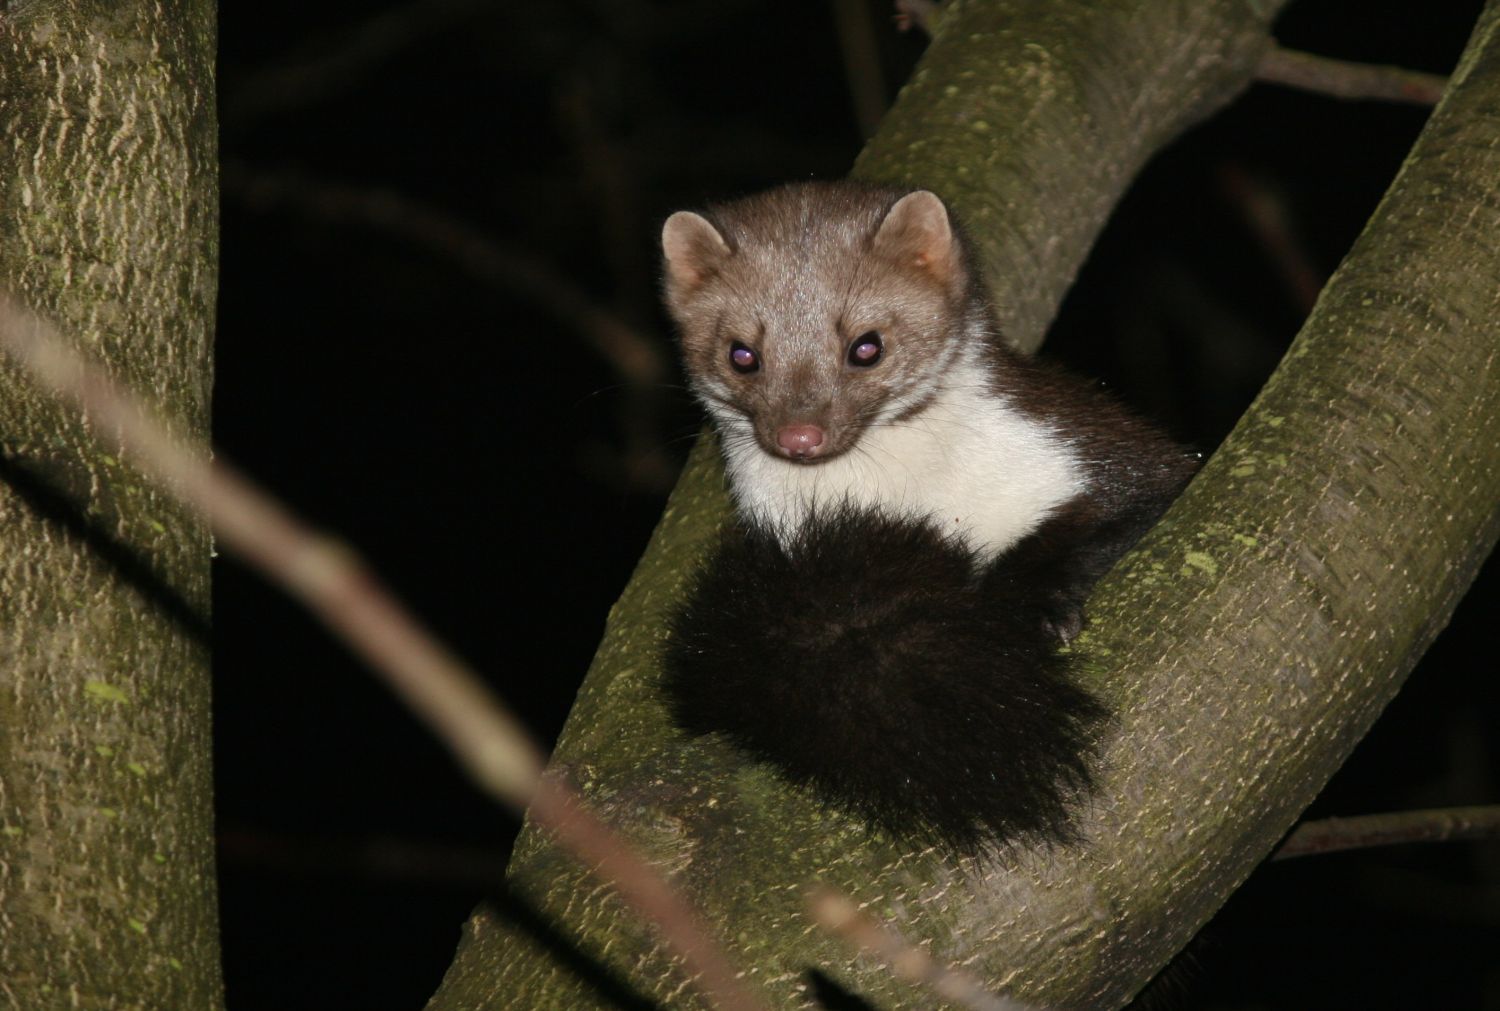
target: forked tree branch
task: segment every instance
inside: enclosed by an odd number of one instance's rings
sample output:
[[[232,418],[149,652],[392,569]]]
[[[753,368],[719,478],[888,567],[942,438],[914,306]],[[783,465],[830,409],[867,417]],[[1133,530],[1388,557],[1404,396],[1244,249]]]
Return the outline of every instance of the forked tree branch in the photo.
[[[801,899],[811,881],[828,881],[898,924],[904,935],[1000,989],[1041,1005],[1118,1007],[1151,976],[1267,855],[1361,737],[1450,613],[1500,532],[1500,393],[1489,333],[1500,261],[1488,237],[1496,205],[1495,76],[1487,73],[1500,10],[1492,3],[1416,150],[1252,410],[1154,532],[1101,583],[1090,602],[1093,623],[1079,649],[1100,660],[1096,684],[1118,714],[1079,846],[956,862],[867,832],[712,745],[674,735],[653,676],[665,623],[729,509],[711,443],[691,461],[636,576],[622,597],[552,763],[613,802],[602,812],[659,851],[713,916],[733,926],[732,951],[754,966],[770,1000],[792,1007],[806,995],[801,973],[816,965],[859,996],[891,1008],[929,1008],[932,998],[805,929]],[[968,228],[1009,338],[1034,349],[1097,231],[1133,175],[1153,152],[1242,90],[1264,52],[1276,6],[1209,1],[1163,10],[1159,4],[997,1],[954,5],[915,75],[854,168],[858,179],[936,189]],[[579,984],[495,917],[479,918],[431,1007],[587,1006]],[[618,971],[666,1002],[681,983],[670,961],[616,913],[586,899],[567,861],[523,834],[509,873],[546,910],[579,928]]]

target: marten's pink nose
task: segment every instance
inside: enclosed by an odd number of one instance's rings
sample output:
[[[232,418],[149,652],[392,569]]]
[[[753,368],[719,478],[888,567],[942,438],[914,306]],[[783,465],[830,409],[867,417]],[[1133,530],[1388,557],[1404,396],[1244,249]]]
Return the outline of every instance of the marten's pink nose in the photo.
[[[805,459],[817,455],[824,441],[824,431],[816,425],[792,425],[780,429],[777,434],[777,444],[785,455],[798,459]]]

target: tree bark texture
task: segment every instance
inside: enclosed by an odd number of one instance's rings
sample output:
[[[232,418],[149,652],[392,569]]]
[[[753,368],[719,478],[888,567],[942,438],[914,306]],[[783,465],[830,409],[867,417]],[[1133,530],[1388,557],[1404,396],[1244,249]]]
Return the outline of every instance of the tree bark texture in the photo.
[[[210,543],[205,522],[181,509],[120,458],[113,438],[0,359],[0,1005],[19,1008],[212,1008],[222,1005],[213,860],[207,627]],[[159,409],[173,434],[203,444],[208,436],[217,252],[217,175],[213,75],[215,7],[195,0],[109,2],[10,2],[0,14],[0,284],[18,303],[53,321],[81,350]]]

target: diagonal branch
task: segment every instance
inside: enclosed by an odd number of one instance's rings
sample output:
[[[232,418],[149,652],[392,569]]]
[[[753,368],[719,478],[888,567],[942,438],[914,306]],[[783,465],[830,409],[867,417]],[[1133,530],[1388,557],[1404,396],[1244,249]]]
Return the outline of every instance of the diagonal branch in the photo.
[[[939,962],[888,927],[883,926],[865,914],[845,895],[822,887],[808,897],[811,916],[824,929],[843,937],[860,949],[880,959],[897,975],[928,988],[936,995],[972,1011],[1033,1011],[1032,1006],[989,992],[982,982],[967,972]]]
[[[482,680],[414,620],[351,550],[300,521],[221,458],[210,463],[207,447],[185,445],[164,429],[145,408],[67,348],[55,330],[0,296],[0,344],[43,385],[74,401],[97,427],[113,433],[137,464],[160,482],[163,488],[207,516],[221,541],[303,604],[349,644],[450,749],[471,778],[484,792],[519,813],[529,808],[533,819],[619,891],[679,952],[720,1007],[749,1010],[759,1007],[692,913],[652,869],[585,808],[562,781],[541,778],[542,754]]]
[[[627,383],[648,387],[662,382],[672,373],[660,344],[602,306],[575,282],[524,250],[508,244],[461,219],[386,188],[358,186],[317,180],[297,175],[260,172],[232,162],[224,167],[223,187],[259,209],[285,205],[323,221],[369,226],[402,238],[447,259],[479,281],[505,288],[533,301],[584,338]]]

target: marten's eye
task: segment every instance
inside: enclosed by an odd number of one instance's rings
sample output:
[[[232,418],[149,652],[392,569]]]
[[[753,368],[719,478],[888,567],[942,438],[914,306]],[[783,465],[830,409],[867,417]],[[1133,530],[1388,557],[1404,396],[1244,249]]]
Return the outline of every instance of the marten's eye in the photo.
[[[883,345],[880,335],[874,331],[870,331],[857,338],[851,345],[848,352],[847,359],[850,365],[865,367],[873,365],[880,359],[883,349]]]
[[[751,349],[739,341],[734,341],[731,346],[729,353],[729,360],[733,369],[739,373],[746,374],[757,371],[760,366],[758,355]]]

